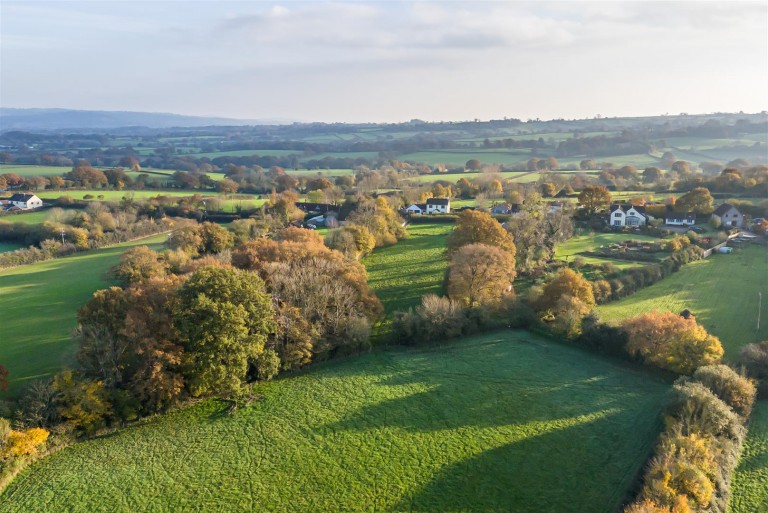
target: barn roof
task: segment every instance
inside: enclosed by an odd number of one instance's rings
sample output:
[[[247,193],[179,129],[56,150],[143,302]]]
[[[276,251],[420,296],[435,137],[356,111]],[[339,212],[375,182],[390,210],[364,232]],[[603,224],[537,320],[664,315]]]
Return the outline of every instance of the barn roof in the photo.
[[[15,193],[9,199],[9,201],[18,202],[26,202],[37,197],[33,194]]]
[[[717,207],[717,209],[712,213],[715,215],[719,217],[720,217],[726,213],[732,208],[736,208],[734,206],[728,203],[724,203]]]

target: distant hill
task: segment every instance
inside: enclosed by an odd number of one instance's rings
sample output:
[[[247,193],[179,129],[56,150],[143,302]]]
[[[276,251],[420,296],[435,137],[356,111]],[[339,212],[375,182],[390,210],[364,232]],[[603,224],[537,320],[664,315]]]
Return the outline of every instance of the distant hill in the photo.
[[[165,113],[132,112],[118,111],[99,111],[56,109],[32,109],[0,108],[0,132],[15,130],[49,130],[72,129],[105,129],[127,127],[165,128],[180,127],[229,126],[280,124],[291,123],[285,120],[249,120],[225,118],[187,116]]]

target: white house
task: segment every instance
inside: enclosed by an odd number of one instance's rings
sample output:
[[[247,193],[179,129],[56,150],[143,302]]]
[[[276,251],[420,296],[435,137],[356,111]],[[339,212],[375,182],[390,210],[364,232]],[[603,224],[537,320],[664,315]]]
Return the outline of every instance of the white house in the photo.
[[[732,205],[728,203],[723,203],[712,213],[712,218],[719,220],[722,226],[736,227],[741,228],[744,224],[744,216]]]
[[[439,213],[450,213],[450,198],[428,198],[426,204],[426,214]]]
[[[693,226],[696,222],[696,218],[694,214],[690,213],[672,212],[668,212],[665,216],[665,224],[675,226]]]
[[[412,214],[423,214],[426,209],[426,204],[413,204],[411,205],[405,209],[406,212]]]
[[[609,225],[614,227],[637,226],[647,225],[648,217],[645,213],[645,208],[640,206],[614,204],[610,206]]]
[[[38,208],[43,206],[42,200],[35,195],[31,194],[16,193],[11,196],[8,201],[11,206],[15,206],[25,210]]]

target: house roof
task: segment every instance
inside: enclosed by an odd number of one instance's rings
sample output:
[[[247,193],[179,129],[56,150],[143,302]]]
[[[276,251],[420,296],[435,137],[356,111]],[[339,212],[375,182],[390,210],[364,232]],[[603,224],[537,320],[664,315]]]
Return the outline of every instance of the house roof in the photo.
[[[26,202],[32,199],[38,198],[33,194],[16,193],[12,195],[9,199],[9,201],[18,202]]]
[[[734,206],[728,203],[724,203],[717,207],[717,208],[713,213],[713,215],[720,217],[724,214],[728,212],[730,209],[735,208]],[[737,211],[738,213],[738,209],[736,209]]]
[[[624,205],[616,204],[612,204],[610,207],[610,211],[613,212],[620,209],[621,211],[625,213],[632,208],[640,214],[645,215],[645,206],[636,206],[629,204]]]
[[[431,198],[427,199],[427,205],[439,205],[448,206],[450,203],[450,199],[446,198]]]
[[[680,220],[695,220],[695,214],[691,213],[679,212],[667,212],[665,215],[665,219]]]

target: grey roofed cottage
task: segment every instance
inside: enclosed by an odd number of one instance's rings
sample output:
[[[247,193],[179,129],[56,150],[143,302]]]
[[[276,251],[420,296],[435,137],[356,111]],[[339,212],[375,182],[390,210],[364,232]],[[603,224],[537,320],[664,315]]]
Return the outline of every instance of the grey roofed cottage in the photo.
[[[33,194],[15,193],[8,200],[10,205],[18,207],[22,209],[31,209],[38,208],[43,206],[42,200]]]
[[[721,225],[741,228],[744,224],[744,217],[735,206],[728,203],[723,203],[712,213],[712,217],[720,221]]]

